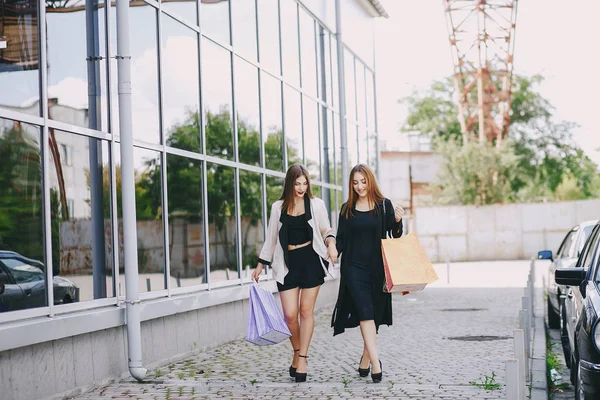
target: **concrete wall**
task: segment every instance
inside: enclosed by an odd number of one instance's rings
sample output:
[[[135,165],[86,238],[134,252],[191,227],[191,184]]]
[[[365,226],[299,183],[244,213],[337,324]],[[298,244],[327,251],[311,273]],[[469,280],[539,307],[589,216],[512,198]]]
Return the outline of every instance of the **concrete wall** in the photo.
[[[416,208],[413,227],[432,262],[459,261],[527,259],[536,255],[538,251],[547,249],[555,252],[566,234],[572,227],[584,221],[600,218],[600,199],[568,202],[500,205],[479,207],[469,206]]]
[[[30,400],[53,397],[58,394],[73,395],[110,378],[117,378],[128,371],[127,362],[127,339],[125,325],[17,348],[0,352],[0,399],[5,400]],[[153,368],[245,336],[249,301],[245,298],[212,306],[152,319],[142,322],[142,348],[144,366]],[[320,292],[316,308],[330,307],[336,299],[338,280],[328,280]],[[205,292],[196,296],[211,296]],[[271,281],[266,287],[275,288]],[[145,307],[156,308],[151,303]],[[175,298],[165,301],[177,302]],[[65,337],[70,332],[64,332]]]

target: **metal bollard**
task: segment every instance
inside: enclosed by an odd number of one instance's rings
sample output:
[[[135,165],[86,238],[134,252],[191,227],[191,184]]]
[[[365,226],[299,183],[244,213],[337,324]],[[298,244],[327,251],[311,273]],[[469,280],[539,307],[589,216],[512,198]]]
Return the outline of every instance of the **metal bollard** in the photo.
[[[524,330],[525,342],[525,363],[527,367],[529,365],[530,349],[530,344],[531,340],[530,335],[530,327],[527,321],[527,310],[519,310],[519,324],[520,328]]]
[[[511,359],[506,361],[506,400],[523,400],[522,393],[523,392],[519,392],[518,377],[518,367],[517,360]]]
[[[530,306],[530,301],[529,297],[523,295],[522,300],[522,309],[526,310],[527,312],[527,323],[530,328],[531,329],[533,317],[532,310]]]
[[[151,290],[151,282],[150,278],[146,278],[146,283],[147,291],[150,292]]]
[[[525,364],[525,332],[521,329],[513,330],[514,346],[514,351],[518,366],[518,381],[519,393],[526,395],[526,384],[528,372],[528,365]]]

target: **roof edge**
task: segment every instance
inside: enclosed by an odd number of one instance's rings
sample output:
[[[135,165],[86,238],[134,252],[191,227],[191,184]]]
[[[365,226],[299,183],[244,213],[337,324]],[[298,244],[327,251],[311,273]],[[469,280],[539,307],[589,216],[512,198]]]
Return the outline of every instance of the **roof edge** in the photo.
[[[389,18],[389,15],[382,4],[379,0],[369,0],[369,2],[377,12],[378,13],[380,17]]]

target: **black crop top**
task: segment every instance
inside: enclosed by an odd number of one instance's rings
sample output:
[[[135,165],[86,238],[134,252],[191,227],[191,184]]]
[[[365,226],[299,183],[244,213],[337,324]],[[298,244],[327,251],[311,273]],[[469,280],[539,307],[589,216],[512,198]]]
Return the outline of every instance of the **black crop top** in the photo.
[[[296,245],[303,244],[311,240],[308,223],[306,219],[306,214],[302,214],[297,216],[291,216],[285,212],[285,221],[284,225],[287,227],[288,233],[288,245]]]

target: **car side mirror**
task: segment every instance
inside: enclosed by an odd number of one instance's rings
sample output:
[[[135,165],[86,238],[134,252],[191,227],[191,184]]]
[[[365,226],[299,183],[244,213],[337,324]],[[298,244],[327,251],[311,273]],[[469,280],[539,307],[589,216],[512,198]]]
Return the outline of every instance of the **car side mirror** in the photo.
[[[584,269],[579,267],[573,268],[560,268],[555,271],[555,281],[557,284],[569,286],[581,286],[585,279],[587,273]]]
[[[548,250],[538,251],[538,259],[543,260],[541,259],[553,261],[553,256],[552,251]]]
[[[5,290],[5,286],[4,282],[0,282],[0,295],[4,294]]]

